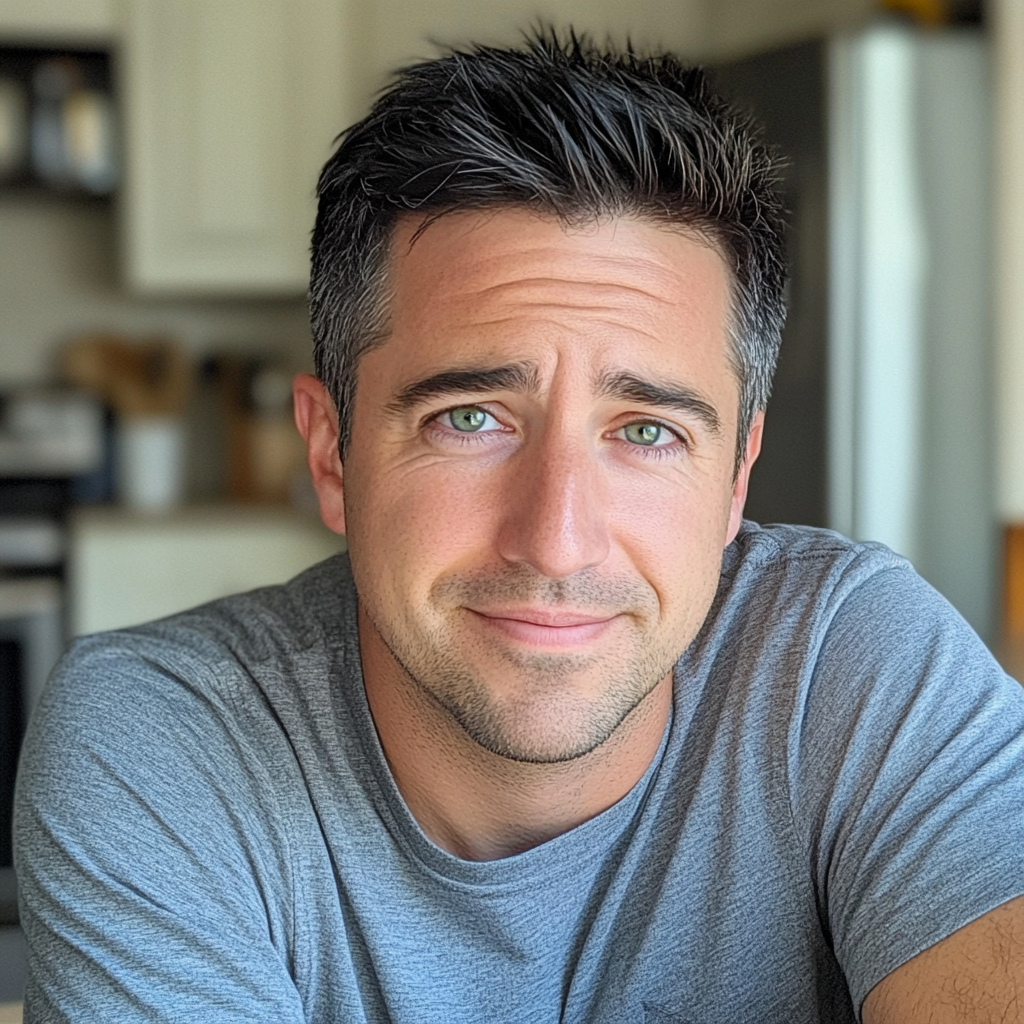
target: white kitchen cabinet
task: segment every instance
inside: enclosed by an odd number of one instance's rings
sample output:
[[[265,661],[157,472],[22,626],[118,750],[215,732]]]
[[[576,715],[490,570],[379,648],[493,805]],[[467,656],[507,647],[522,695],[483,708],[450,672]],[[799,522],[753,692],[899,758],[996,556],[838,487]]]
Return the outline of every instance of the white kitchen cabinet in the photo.
[[[159,515],[135,513],[119,509],[82,509],[71,519],[69,549],[69,606],[71,630],[74,636],[128,626],[164,616],[233,593],[282,582],[344,548],[344,539],[330,532],[313,516],[286,509],[227,506],[196,507]]]
[[[338,133],[354,118],[347,46],[351,46],[345,0],[126,0],[122,9],[120,87],[125,113],[125,176],[122,213],[126,281],[135,289],[146,292],[301,294],[307,287],[309,238],[315,216],[315,181]]]

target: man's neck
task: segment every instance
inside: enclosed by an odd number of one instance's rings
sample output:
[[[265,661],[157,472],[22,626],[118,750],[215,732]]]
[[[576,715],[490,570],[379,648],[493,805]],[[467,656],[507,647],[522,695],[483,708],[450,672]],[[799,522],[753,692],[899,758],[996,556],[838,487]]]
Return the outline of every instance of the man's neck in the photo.
[[[551,764],[522,763],[494,754],[475,743],[455,721],[402,670],[361,612],[360,635],[365,690],[377,733],[397,786],[415,819],[433,843],[467,860],[490,860],[510,856],[541,844],[600,814],[623,798],[641,778],[657,753],[671,708],[671,675],[667,677],[632,711],[608,740],[591,752],[573,760]]]

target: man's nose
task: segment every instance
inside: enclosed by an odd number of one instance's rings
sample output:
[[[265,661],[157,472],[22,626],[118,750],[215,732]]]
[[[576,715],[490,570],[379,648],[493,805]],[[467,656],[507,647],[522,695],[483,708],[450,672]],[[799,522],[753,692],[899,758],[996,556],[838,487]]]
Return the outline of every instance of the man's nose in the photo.
[[[521,451],[508,481],[507,503],[499,538],[499,552],[507,561],[526,562],[548,578],[566,578],[583,569],[600,564],[608,557],[610,546],[607,518],[607,501],[596,453],[583,441],[569,441],[552,433]]]

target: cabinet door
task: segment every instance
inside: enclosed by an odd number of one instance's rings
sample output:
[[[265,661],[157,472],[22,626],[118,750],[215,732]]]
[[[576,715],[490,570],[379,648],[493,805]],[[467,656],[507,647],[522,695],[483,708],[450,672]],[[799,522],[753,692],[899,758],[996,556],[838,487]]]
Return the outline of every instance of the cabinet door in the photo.
[[[83,509],[72,518],[69,547],[69,606],[71,631],[76,635],[129,626],[171,614],[233,593],[284,582],[317,562],[345,549],[345,541],[309,517],[283,510],[223,506],[189,508],[165,515],[139,515],[116,509]]]
[[[308,250],[315,209],[314,196],[317,173],[330,152],[332,140],[352,118],[342,3],[337,0],[130,0],[126,3],[121,87],[126,111],[124,217],[126,278],[138,290],[202,293],[303,293],[308,282]]]

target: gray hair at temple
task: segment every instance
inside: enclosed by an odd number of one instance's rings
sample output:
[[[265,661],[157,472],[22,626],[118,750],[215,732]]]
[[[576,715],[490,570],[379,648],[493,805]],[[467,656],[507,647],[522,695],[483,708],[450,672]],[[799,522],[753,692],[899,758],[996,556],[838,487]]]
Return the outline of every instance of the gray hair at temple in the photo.
[[[347,130],[318,180],[319,209],[313,234],[310,303],[316,373],[338,406],[341,458],[347,452],[358,363],[364,353],[387,339],[389,327],[388,274],[393,230],[398,218],[411,213],[436,217],[455,210],[519,207],[553,215],[569,226],[622,215],[683,227],[717,247],[732,275],[729,355],[740,390],[737,469],[753,418],[768,400],[785,317],[785,271],[782,211],[777,191],[780,163],[749,119],[713,93],[702,69],[683,66],[674,56],[598,49],[585,38],[542,29],[517,49],[475,47],[403,69],[366,118]]]

